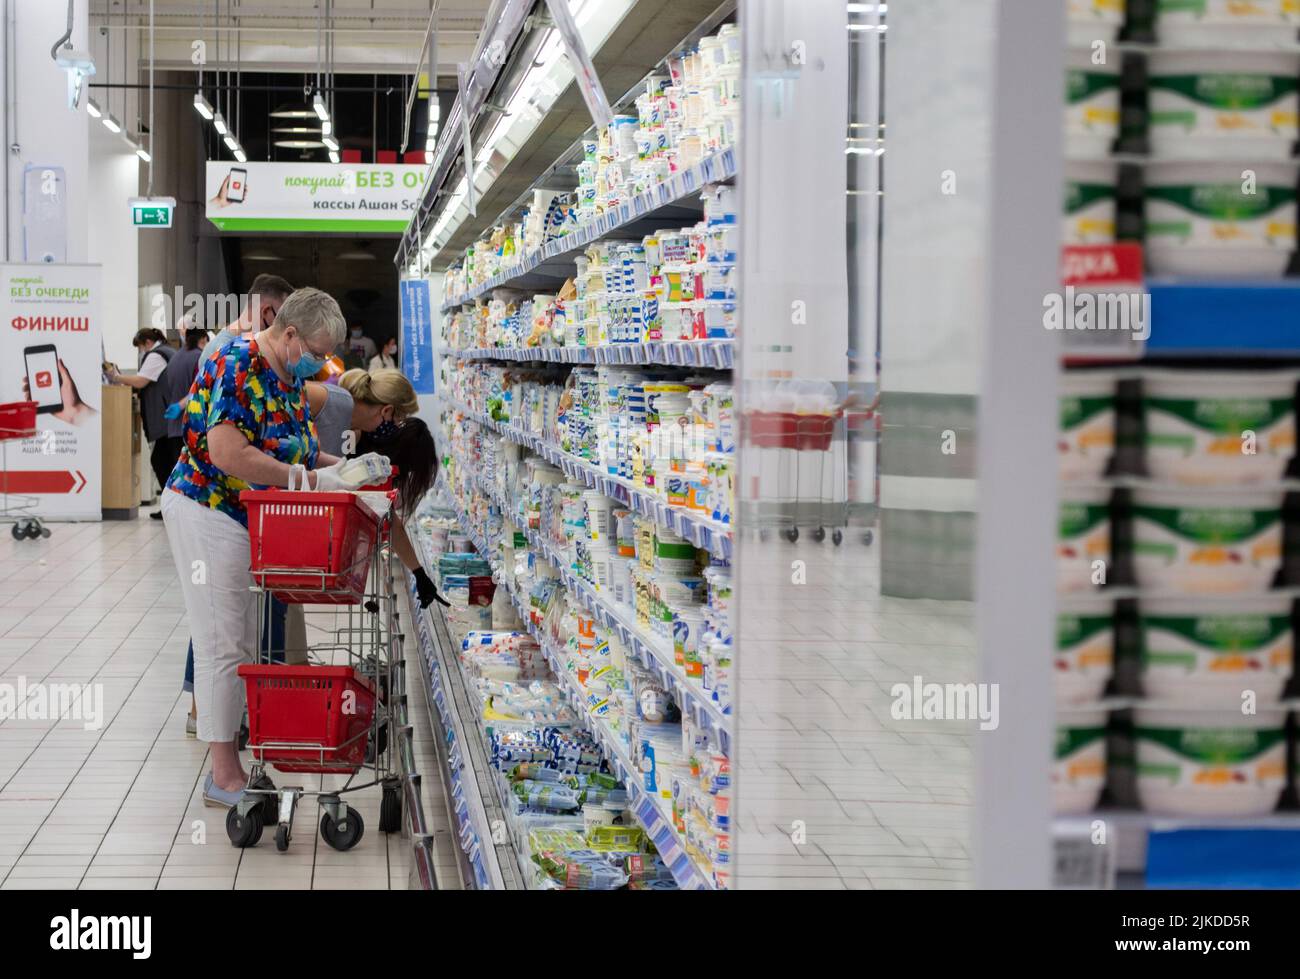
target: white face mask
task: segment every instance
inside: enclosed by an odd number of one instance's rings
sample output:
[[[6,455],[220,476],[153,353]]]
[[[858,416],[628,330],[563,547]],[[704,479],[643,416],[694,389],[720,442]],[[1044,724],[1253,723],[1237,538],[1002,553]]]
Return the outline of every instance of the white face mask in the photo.
[[[354,338],[360,338],[362,335],[362,331],[359,329],[353,329],[351,332],[351,336]]]

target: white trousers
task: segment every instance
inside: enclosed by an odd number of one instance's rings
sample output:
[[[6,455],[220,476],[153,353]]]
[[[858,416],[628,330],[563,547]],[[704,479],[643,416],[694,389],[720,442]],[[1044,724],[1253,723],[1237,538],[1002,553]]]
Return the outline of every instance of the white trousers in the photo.
[[[245,703],[244,681],[236,674],[240,664],[254,662],[257,639],[257,594],[251,590],[249,531],[234,519],[171,490],[163,490],[161,510],[184,599],[194,650],[194,694],[198,713],[197,738],[207,743],[236,741]]]

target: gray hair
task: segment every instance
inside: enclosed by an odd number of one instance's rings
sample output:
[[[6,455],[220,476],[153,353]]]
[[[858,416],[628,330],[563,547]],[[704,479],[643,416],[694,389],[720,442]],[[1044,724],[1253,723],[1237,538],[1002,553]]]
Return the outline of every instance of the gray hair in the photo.
[[[296,290],[286,299],[277,314],[273,327],[281,331],[290,326],[295,327],[305,340],[309,339],[323,332],[327,334],[332,344],[336,346],[344,340],[347,334],[346,322],[337,301],[324,291],[310,287],[303,287]]]

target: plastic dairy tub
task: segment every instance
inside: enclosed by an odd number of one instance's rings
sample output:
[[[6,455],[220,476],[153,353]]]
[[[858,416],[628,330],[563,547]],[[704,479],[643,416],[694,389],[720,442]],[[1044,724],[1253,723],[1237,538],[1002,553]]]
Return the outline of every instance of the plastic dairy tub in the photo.
[[[1067,158],[1100,159],[1107,157],[1118,134],[1120,115],[1120,57],[1118,52],[1107,52],[1107,64],[1094,64],[1090,50],[1071,50],[1067,52],[1065,129]]]
[[[1102,582],[1094,582],[1094,562],[1101,561],[1110,564],[1110,491],[1108,487],[1076,487],[1068,486],[1063,488],[1059,511],[1057,552],[1058,588],[1064,592],[1085,590]]]
[[[1110,244],[1115,240],[1118,164],[1097,160],[1083,161],[1067,161],[1064,212],[1063,243],[1067,245]]]
[[[1114,628],[1112,599],[1103,597],[1080,596],[1064,599],[1057,615],[1056,647],[1054,661],[1054,684],[1057,702],[1061,704],[1079,704],[1097,700],[1102,694],[1114,670]]]
[[[1289,160],[1292,147],[1300,132],[1297,125],[1300,102],[1297,93],[1297,78],[1300,74],[1300,53],[1231,51],[1218,49],[1201,51],[1153,51],[1149,57],[1150,146],[1153,157],[1208,159]]]
[[[1283,276],[1296,243],[1296,186],[1300,163],[1258,162],[1158,162],[1146,166],[1144,204],[1148,272],[1155,274],[1267,278]]]
[[[1258,816],[1275,810],[1286,781],[1285,709],[1267,707],[1252,715],[1235,710],[1202,710],[1146,705],[1135,710],[1135,731],[1137,790],[1142,807],[1151,812],[1179,815]]]
[[[1250,591],[1268,590],[1282,562],[1282,490],[1261,488],[1222,490],[1149,487],[1133,490],[1133,540],[1134,566],[1140,587],[1166,593],[1235,594]]]
[[[1188,704],[1223,703],[1240,698],[1242,691],[1252,690],[1260,701],[1271,702],[1280,697],[1292,672],[1294,642],[1291,597],[1265,595],[1235,598],[1226,603],[1209,603],[1203,598],[1144,600],[1139,602],[1142,684],[1148,697]]]
[[[1107,711],[1099,708],[1059,711],[1056,726],[1056,740],[1051,777],[1053,811],[1059,815],[1075,814],[1089,811],[1095,808],[1105,784],[1106,774],[1106,733]]]
[[[1145,426],[1146,467],[1153,479],[1189,484],[1235,484],[1281,480],[1296,446],[1295,392],[1298,376],[1296,371],[1151,371],[1143,375],[1142,407]]]
[[[1238,45],[1271,45],[1282,46],[1295,43],[1296,30],[1300,25],[1300,7],[1290,0],[1171,0],[1156,0],[1156,29],[1161,45],[1197,45],[1217,48]]]
[[[1109,42],[1115,39],[1125,19],[1126,0],[1066,0],[1068,43],[1072,46],[1089,46],[1095,41],[1100,40]]]
[[[1061,478],[1065,480],[1097,480],[1103,475],[1114,450],[1116,419],[1115,409],[1117,377],[1113,371],[1068,371],[1063,375],[1060,399],[1060,429],[1058,440]]]

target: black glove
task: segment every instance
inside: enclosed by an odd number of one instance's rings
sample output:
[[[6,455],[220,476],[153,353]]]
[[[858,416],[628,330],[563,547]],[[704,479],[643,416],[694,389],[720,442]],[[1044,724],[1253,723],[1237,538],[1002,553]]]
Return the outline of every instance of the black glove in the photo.
[[[433,582],[423,568],[419,567],[413,573],[415,579],[418,599],[421,608],[427,608],[434,599],[445,607],[451,604],[439,595]]]

